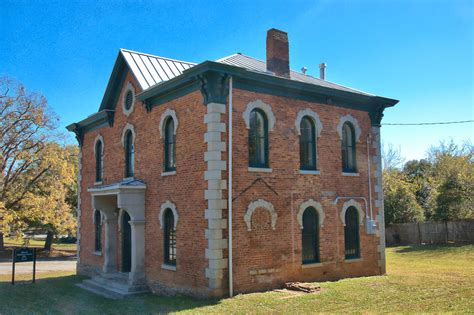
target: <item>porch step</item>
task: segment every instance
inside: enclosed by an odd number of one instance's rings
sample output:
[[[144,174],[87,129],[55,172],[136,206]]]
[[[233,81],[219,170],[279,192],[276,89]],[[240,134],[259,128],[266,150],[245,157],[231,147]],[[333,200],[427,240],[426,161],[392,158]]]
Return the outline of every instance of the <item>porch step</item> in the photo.
[[[147,285],[130,285],[127,283],[128,277],[117,274],[116,275],[98,276],[85,280],[76,286],[96,294],[112,299],[121,299],[129,296],[141,294],[149,292]]]

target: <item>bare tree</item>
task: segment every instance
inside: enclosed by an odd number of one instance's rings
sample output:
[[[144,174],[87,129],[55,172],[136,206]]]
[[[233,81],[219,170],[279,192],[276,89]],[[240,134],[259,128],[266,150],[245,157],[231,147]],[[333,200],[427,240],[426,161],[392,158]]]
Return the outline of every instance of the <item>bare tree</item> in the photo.
[[[391,143],[388,143],[387,146],[384,143],[382,146],[382,157],[383,169],[384,171],[389,170],[387,171],[392,170],[399,169],[402,167],[405,162],[405,158],[401,155],[401,150],[400,148],[396,149]]]

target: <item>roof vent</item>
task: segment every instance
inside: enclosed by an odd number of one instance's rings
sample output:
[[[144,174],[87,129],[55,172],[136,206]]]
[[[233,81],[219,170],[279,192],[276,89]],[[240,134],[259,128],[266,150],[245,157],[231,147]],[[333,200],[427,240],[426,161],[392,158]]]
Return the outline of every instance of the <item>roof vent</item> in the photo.
[[[321,63],[319,66],[320,72],[320,79],[325,80],[325,74],[327,65],[325,63]]]
[[[307,69],[306,67],[302,67],[301,70],[301,71],[304,75],[305,73],[306,75]]]

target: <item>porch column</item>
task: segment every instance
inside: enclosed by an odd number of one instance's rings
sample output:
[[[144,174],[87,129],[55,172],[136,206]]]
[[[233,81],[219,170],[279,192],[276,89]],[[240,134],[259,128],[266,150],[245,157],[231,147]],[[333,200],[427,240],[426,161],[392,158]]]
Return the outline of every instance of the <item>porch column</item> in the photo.
[[[108,273],[117,272],[116,258],[117,246],[116,241],[117,243],[117,230],[118,220],[115,214],[113,215],[106,215],[105,222],[105,250],[104,257],[103,272]]]
[[[129,284],[141,284],[145,282],[145,220],[135,220],[133,219],[130,221],[131,229],[132,244],[131,249],[131,271],[129,275]]]

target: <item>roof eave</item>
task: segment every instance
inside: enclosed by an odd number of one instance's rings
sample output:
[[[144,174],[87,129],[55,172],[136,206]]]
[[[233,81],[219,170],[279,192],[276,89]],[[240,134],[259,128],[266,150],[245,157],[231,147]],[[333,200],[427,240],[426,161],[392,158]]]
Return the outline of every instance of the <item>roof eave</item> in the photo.
[[[391,107],[398,103],[398,100],[378,96],[366,95],[344,91],[303,82],[291,80],[286,78],[274,76],[248,70],[244,68],[212,61],[206,61],[186,70],[180,75],[172,79],[149,88],[138,95],[139,99],[146,102],[149,99],[168,93],[170,89],[175,88],[197,79],[200,74],[209,71],[214,71],[227,74],[232,76],[264,82],[268,84],[290,89],[301,90],[309,93],[313,93],[323,95],[327,97],[333,97],[360,102],[375,103],[384,107]]]

